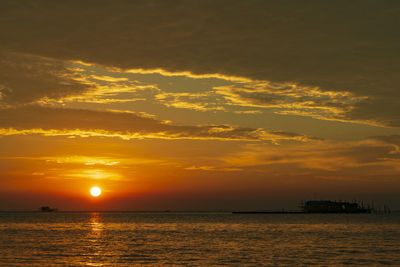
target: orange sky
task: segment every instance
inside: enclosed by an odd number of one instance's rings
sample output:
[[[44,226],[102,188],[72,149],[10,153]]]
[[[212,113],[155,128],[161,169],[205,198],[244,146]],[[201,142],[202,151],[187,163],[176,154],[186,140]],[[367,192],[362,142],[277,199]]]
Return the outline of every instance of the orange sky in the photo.
[[[279,1],[204,1],[181,4],[161,1],[61,2],[9,0],[0,2],[0,29],[3,34],[0,46],[0,210],[32,210],[44,205],[56,206],[62,210],[216,210],[296,208],[302,199],[363,199],[399,208],[400,178],[399,83],[398,5],[371,1],[323,3],[319,1],[290,1],[286,4]],[[88,192],[94,184],[102,188],[103,194],[95,200]]]

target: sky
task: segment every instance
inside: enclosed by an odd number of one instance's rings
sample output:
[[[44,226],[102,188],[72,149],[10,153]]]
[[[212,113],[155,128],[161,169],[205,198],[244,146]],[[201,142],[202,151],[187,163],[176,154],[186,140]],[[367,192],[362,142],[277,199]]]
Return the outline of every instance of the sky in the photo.
[[[400,16],[400,2],[375,0],[337,1],[296,0],[250,1],[165,1],[83,0],[60,1],[2,0],[0,4],[0,174],[0,210],[31,210],[43,206],[57,207],[61,210],[234,210],[297,209],[302,200],[319,199],[366,201],[400,210]],[[89,195],[91,186],[99,186],[103,192],[97,199]]]

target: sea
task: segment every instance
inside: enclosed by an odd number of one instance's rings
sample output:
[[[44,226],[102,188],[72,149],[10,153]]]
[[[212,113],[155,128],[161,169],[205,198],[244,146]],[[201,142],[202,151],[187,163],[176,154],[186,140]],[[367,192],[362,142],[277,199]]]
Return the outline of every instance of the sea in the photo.
[[[382,214],[234,214],[226,212],[0,212],[0,266],[174,266],[306,266],[310,265],[327,266],[359,265],[370,266],[389,265],[400,266],[400,213]]]

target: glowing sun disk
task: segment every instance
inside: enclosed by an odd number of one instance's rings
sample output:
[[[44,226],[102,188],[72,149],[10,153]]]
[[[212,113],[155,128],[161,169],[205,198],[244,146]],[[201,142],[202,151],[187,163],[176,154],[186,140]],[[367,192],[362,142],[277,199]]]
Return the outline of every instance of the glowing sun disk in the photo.
[[[99,187],[95,186],[90,189],[90,194],[95,197],[98,197],[101,193],[101,189]]]

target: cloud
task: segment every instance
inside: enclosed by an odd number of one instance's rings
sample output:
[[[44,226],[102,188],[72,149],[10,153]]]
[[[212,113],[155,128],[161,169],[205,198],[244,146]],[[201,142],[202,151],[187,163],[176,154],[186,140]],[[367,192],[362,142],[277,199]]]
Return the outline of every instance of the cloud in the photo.
[[[197,126],[177,125],[166,123],[147,116],[142,117],[132,113],[118,112],[112,112],[56,108],[52,108],[37,106],[26,106],[19,108],[0,109],[0,135],[29,134],[40,134],[50,136],[58,136],[58,135],[87,137],[91,136],[118,137],[124,139],[150,138],[173,139],[204,139],[258,141],[265,141],[278,142],[283,140],[306,141],[313,139],[300,134],[281,132],[267,131],[263,129],[236,127],[228,125],[201,125]]]
[[[75,80],[79,74],[72,69],[68,68],[67,64],[63,61],[44,57],[25,54],[8,52],[0,50],[0,106],[6,106],[32,103],[38,101],[43,98],[49,98],[58,99],[70,95],[80,94],[91,89],[90,85]]]
[[[185,170],[203,171],[218,171],[227,172],[236,171],[240,171],[243,169],[237,168],[221,168],[213,166],[197,166],[191,165],[193,166],[186,167]]]
[[[370,139],[375,140],[381,141],[385,143],[396,145],[400,145],[400,135],[389,135],[385,136],[376,136],[370,137]]]
[[[155,100],[164,105],[168,107],[190,109],[198,111],[225,111],[224,103],[219,102],[214,99],[215,95],[213,92],[197,93],[172,93],[162,92],[155,95]]]
[[[323,171],[330,175],[340,173],[345,177],[358,176],[367,176],[373,174],[383,175],[400,173],[399,162],[400,164],[400,154],[398,148],[389,143],[381,142],[374,138],[359,141],[345,142],[335,142],[323,141],[305,145],[298,145],[279,147],[274,147],[263,145],[246,145],[243,150],[224,157],[225,166],[235,166],[240,168],[255,169],[263,169],[275,166],[292,166],[287,168],[288,171],[296,171],[300,173],[308,170]],[[285,173],[286,169],[281,167],[282,172]]]
[[[395,1],[383,3],[379,0],[337,1],[326,2],[316,1],[196,1],[192,2],[138,1],[127,2],[122,0],[93,2],[89,1],[47,2],[49,1],[1,1],[0,11],[2,39],[1,48],[61,60],[79,60],[127,70],[161,70],[165,73],[183,73],[201,76],[209,74],[215,77],[243,77],[253,80],[289,83],[312,88],[317,86],[321,92],[348,92],[355,97],[368,97],[368,101],[355,102],[351,110],[345,109],[344,119],[356,121],[376,121],[386,125],[400,126],[396,110],[399,97],[399,66],[392,63],[400,61],[398,50],[398,15],[400,7]],[[269,95],[262,94],[250,96],[241,92],[240,97],[252,102],[265,104]],[[338,102],[339,109],[344,107]]]
[[[112,103],[121,103],[139,101],[148,101],[179,109],[189,109],[199,111],[218,111],[231,112],[239,114],[248,114],[263,113],[259,111],[253,111],[244,113],[235,109],[239,107],[265,109],[272,109],[274,113],[284,115],[288,114],[306,116],[320,119],[357,122],[366,124],[379,125],[376,121],[367,120],[357,121],[347,116],[361,102],[369,98],[357,96],[349,92],[324,91],[317,87],[300,86],[292,83],[274,83],[266,81],[259,81],[249,80],[245,78],[219,77],[196,76],[188,73],[166,73],[160,70],[126,70],[103,67],[81,62],[72,64],[71,70],[79,69],[79,76],[73,77],[74,81],[80,82],[91,86],[91,90],[75,95],[64,97],[57,100],[46,98],[41,99],[41,104],[74,102],[103,104]],[[196,92],[192,88],[176,89],[165,88],[185,85],[189,79],[192,83],[196,78],[202,83],[213,79],[214,86],[206,83],[209,88]],[[155,74],[169,80],[168,84],[146,84],[146,76]],[[101,76],[92,74],[93,72],[109,74]],[[217,86],[219,82],[225,84]]]
[[[85,73],[85,70],[75,66],[71,62],[67,62],[69,71],[79,73],[76,75],[69,78],[74,82],[87,85],[89,88],[79,94],[75,94],[71,92],[65,96],[56,98],[49,96],[44,97],[37,103],[44,104],[48,104],[61,103],[65,104],[70,102],[81,103],[94,103],[99,104],[122,103],[140,101],[146,100],[147,94],[152,95],[161,91],[155,84],[143,84],[136,80],[131,80],[126,77],[114,77],[105,75],[101,76]]]
[[[265,81],[254,81],[251,83],[237,85],[221,86],[215,87],[216,93],[223,96],[230,104],[239,106],[248,107],[266,108],[273,109],[276,114],[286,114],[308,116],[320,119],[348,121],[354,121],[354,118],[347,117],[347,114],[354,109],[358,103],[366,99],[368,97],[358,97],[348,92],[324,91],[317,87],[299,86],[295,84],[285,83],[273,83]],[[375,122],[365,120],[360,123],[379,124]]]
[[[109,82],[113,82],[128,81],[128,78],[122,77],[123,78],[119,78],[108,76],[102,76],[92,75],[91,77],[97,80]]]
[[[400,154],[400,135],[388,135],[386,136],[374,136],[369,138],[372,140],[376,140],[374,141],[382,142],[383,144],[392,146],[393,149],[390,154]]]
[[[237,110],[239,111],[234,111],[234,113],[239,114],[262,114],[262,112],[258,110]]]

